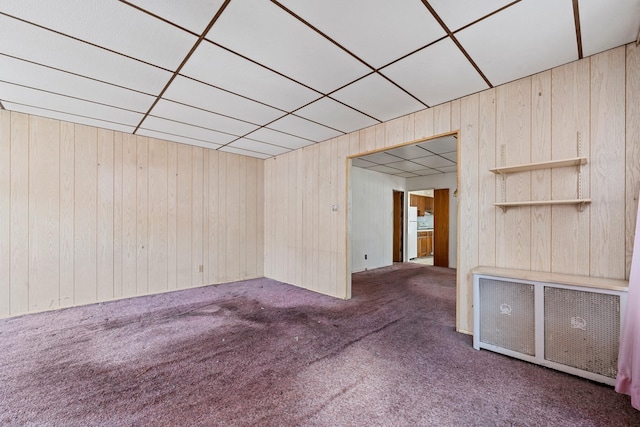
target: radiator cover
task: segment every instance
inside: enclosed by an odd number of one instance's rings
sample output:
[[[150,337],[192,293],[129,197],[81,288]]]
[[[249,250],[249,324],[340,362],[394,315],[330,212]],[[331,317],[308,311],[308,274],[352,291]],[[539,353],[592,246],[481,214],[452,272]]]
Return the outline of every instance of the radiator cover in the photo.
[[[622,318],[626,299],[625,291],[562,284],[482,274],[473,274],[474,294],[474,349],[486,349],[610,385],[614,385],[617,372],[617,359]]]

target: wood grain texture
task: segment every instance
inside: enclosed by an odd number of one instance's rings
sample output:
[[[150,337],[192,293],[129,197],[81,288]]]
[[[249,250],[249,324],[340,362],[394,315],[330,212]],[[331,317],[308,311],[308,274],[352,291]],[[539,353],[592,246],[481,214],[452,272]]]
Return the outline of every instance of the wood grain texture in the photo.
[[[192,147],[193,160],[192,165],[193,169],[192,174],[192,207],[190,225],[192,230],[191,233],[192,238],[191,243],[192,247],[191,252],[192,256],[191,263],[191,268],[192,276],[191,287],[199,286],[205,283],[203,275],[203,226],[204,222],[203,217],[203,147]],[[234,277],[240,277],[236,270]],[[236,202],[235,206],[239,206]]]
[[[168,203],[167,199],[168,189],[167,185],[168,159],[167,142],[151,138],[149,142],[149,169],[148,233],[148,256],[149,268],[148,273],[149,283],[148,292],[153,293],[168,290]]]
[[[29,231],[28,227],[29,207],[29,116],[21,113],[11,113],[10,125],[11,129],[10,141],[11,155],[10,226],[10,266],[11,270],[10,301],[11,314],[15,315],[29,312]]]
[[[531,162],[539,162],[551,160],[551,72],[547,71],[531,77]],[[536,206],[531,208],[531,269],[535,271],[547,272],[551,271],[551,206]],[[541,169],[531,173],[531,200],[551,200],[551,169]]]
[[[457,260],[459,271],[466,272],[479,264],[479,252],[485,251],[484,247],[479,250],[479,237],[480,231],[478,210],[479,210],[479,137],[479,120],[480,98],[477,94],[463,98],[459,106],[460,114],[460,146],[458,150],[460,154],[459,182],[464,184],[459,188],[458,203],[459,222],[467,225],[467,230],[464,234],[466,239],[459,241]],[[471,274],[458,275],[457,299],[459,303],[457,317],[467,319],[472,317],[472,301],[468,300],[472,296],[473,284]],[[456,245],[458,242],[449,242],[449,245]],[[449,220],[458,221],[457,217]],[[439,243],[436,235],[435,244]],[[448,188],[446,193],[448,197]]]
[[[136,230],[137,252],[136,294],[146,294],[148,291],[148,203],[149,197],[149,138],[139,136],[136,138],[137,150],[137,168],[136,172],[137,190],[137,226]]]
[[[114,298],[114,243],[113,239],[114,233],[114,132],[103,129],[98,129],[97,142],[97,217],[97,300],[102,301]]]
[[[444,103],[439,105],[432,108],[433,110],[434,123],[433,127],[434,135],[437,135],[449,132],[451,131],[451,103]]]
[[[60,201],[59,186],[60,169],[59,160],[59,122],[54,120],[31,116],[29,130],[29,267],[29,311],[39,311],[59,307],[60,253],[60,243],[59,239],[60,231],[59,205]]]
[[[97,129],[83,125],[75,125],[75,132],[75,206],[74,217],[75,221],[74,250],[74,285],[74,304],[81,304],[91,303],[97,301],[97,177],[98,173],[97,168],[98,157],[97,142]]]
[[[264,160],[224,154],[223,159],[231,165],[218,168],[219,152],[82,125],[4,111],[0,111],[0,270],[0,317],[109,300],[206,284],[212,274],[230,281],[263,276],[264,272]],[[178,284],[178,268],[183,267],[186,280]],[[237,267],[226,253],[228,248],[232,249]],[[232,245],[227,246],[227,240],[235,242],[235,254]],[[232,191],[227,191],[227,183],[233,182]],[[226,232],[229,225],[237,228],[230,233]],[[216,272],[204,271],[215,265]],[[223,262],[218,264],[220,254],[224,254]],[[225,238],[218,239],[221,230]]]
[[[10,234],[11,226],[11,168],[11,113],[5,110],[0,110],[0,317],[9,316],[11,312],[10,299],[11,299],[10,286],[11,282],[10,278],[11,262]]]
[[[120,255],[122,262],[122,289],[121,296],[125,297],[137,295],[136,287],[137,281],[137,216],[138,212],[137,207],[137,148],[136,137],[133,135],[123,134],[123,149],[122,178],[123,185],[122,194],[122,214],[123,218],[122,237],[122,245],[123,249]]]
[[[625,188],[618,183],[625,182],[625,48],[621,47],[591,56],[591,109],[590,114],[591,152],[589,161],[591,176],[591,207],[589,276],[625,279]]]
[[[626,149],[625,186],[626,190],[625,199],[625,279],[629,280],[633,251],[638,206],[638,199],[640,195],[640,70],[640,47],[630,44],[626,48],[626,122]]]
[[[414,114],[415,139],[421,139],[429,137],[434,135],[434,112],[433,108],[429,108],[415,113]]]
[[[178,144],[172,143],[167,144],[167,244],[168,250],[167,257],[168,261],[167,270],[167,289],[172,290],[177,289],[177,229],[178,225],[177,220],[177,209],[178,203],[177,184],[178,172],[177,168],[178,162]]]
[[[114,205],[113,209],[114,215],[113,246],[113,251],[114,255],[113,262],[113,273],[114,279],[113,286],[114,298],[121,298],[123,293],[122,259],[123,245],[123,134],[119,132],[115,132],[114,137],[114,174],[113,178],[114,194]]]
[[[493,204],[501,194],[496,192],[498,177],[486,170],[486,166],[496,165],[499,160],[497,156],[496,143],[496,89],[492,89],[479,93],[478,156],[478,239],[482,246],[479,250],[478,259],[479,265],[496,266],[496,209]],[[465,187],[470,185],[461,178],[460,182],[465,184]],[[460,156],[462,162],[465,156],[461,151]],[[462,225],[466,223],[461,220],[458,231]],[[462,244],[461,237],[458,242]],[[465,140],[461,139],[460,145]]]
[[[385,146],[393,146],[400,145],[407,141],[404,134],[405,116],[384,123],[385,135]]]
[[[177,265],[176,269],[177,279],[176,281],[178,289],[190,287],[192,282],[192,235],[193,229],[191,225],[192,207],[192,200],[193,194],[192,190],[193,158],[193,147],[179,144],[177,152],[177,243]]]
[[[331,258],[335,256],[331,251],[331,218],[332,214],[331,205],[331,143],[326,143],[319,146],[318,169],[318,180],[319,184],[318,199],[318,221],[319,225],[318,232],[318,288],[323,293],[331,293],[334,278],[331,275]]]
[[[305,216],[305,195],[304,188],[306,171],[305,168],[305,152],[302,150],[297,150],[293,155],[294,167],[296,171],[296,211],[296,227],[295,260],[296,268],[294,284],[303,283],[305,267],[304,261],[305,257],[305,226],[307,223]],[[347,139],[348,146],[348,136]]]
[[[220,267],[218,263],[219,239],[219,221],[221,206],[218,187],[218,172],[219,152],[215,151],[210,151],[208,161],[205,165],[208,170],[209,189],[208,200],[209,205],[208,212],[208,228],[209,238],[208,236],[209,247],[205,255],[209,258],[209,268],[208,283],[213,284],[220,283],[219,274]]]
[[[505,160],[507,165],[531,162],[531,145],[530,141],[531,129],[531,78],[526,78],[498,87],[496,91],[497,106],[496,111],[497,122],[496,145],[497,150],[504,145],[506,150]],[[498,267],[509,267],[524,269],[530,269],[531,257],[531,208],[526,207],[497,213],[496,222],[496,250]],[[530,171],[506,176],[506,201],[522,201],[531,199],[531,183]]]
[[[583,60],[552,69],[552,159],[557,160],[565,158],[576,157],[578,153],[577,133],[580,132],[582,143],[582,153],[589,158],[590,152],[590,129],[589,120],[590,65],[588,60]],[[553,206],[552,213],[551,272],[584,275],[589,271],[589,237],[590,207],[586,206],[582,213],[573,206]],[[577,179],[576,170],[572,168],[560,168],[551,170],[552,182],[552,199],[571,199],[577,197]],[[587,164],[582,169],[582,177],[583,195],[588,197],[590,185],[589,178],[591,165]]]

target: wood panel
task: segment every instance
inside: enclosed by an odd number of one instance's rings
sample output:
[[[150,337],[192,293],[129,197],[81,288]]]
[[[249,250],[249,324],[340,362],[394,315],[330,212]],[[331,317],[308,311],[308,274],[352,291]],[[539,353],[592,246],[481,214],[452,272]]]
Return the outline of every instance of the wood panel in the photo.
[[[218,260],[219,272],[218,279],[220,283],[229,281],[231,278],[227,268],[227,228],[229,225],[229,221],[227,213],[227,159],[231,154],[219,152],[218,173],[218,190],[219,202],[218,233]]]
[[[29,311],[39,311],[59,307],[60,255],[59,227],[60,223],[59,215],[60,209],[59,178],[60,174],[59,155],[59,121],[37,117],[31,117],[29,129],[29,214],[28,218],[29,232]]]
[[[432,108],[433,109],[434,125],[433,130],[435,135],[446,133],[451,131],[451,103],[444,103]]]
[[[150,267],[148,271],[148,291],[152,293],[168,290],[168,266],[169,262],[168,251],[168,181],[167,177],[168,171],[168,157],[167,142],[151,138],[149,142],[149,177],[148,186],[149,190],[148,211],[148,261]]]
[[[625,48],[621,47],[591,57],[591,107],[590,116],[591,152],[589,160],[591,167],[591,207],[589,276],[625,279],[625,188],[618,184],[625,181]]]
[[[547,71],[531,77],[531,162],[551,161],[551,72]],[[536,206],[531,208],[531,269],[535,271],[547,272],[551,271],[551,206]],[[531,173],[531,200],[551,200],[551,169],[541,169]]]
[[[10,302],[11,298],[10,288],[11,252],[10,248],[11,204],[10,196],[11,192],[11,116],[9,112],[0,109],[0,317],[8,316],[11,312]]]
[[[331,276],[331,215],[332,217],[331,205],[331,143],[326,143],[319,146],[318,167],[318,183],[319,187],[318,196],[318,222],[319,226],[318,231],[318,289],[326,293],[331,289],[333,279]]]
[[[178,267],[181,262],[186,278],[179,286],[190,287],[207,283],[204,267],[215,258],[218,276],[230,281],[262,276],[264,271],[264,169],[262,160],[233,155],[223,156],[231,167],[218,168],[219,152],[87,126],[4,111],[0,113],[0,317],[164,291],[178,287]],[[228,256],[233,272],[227,266],[227,240],[236,242],[235,261],[240,268],[233,268],[233,257]],[[229,225],[246,232],[226,233]],[[217,264],[219,254],[225,254],[224,263]],[[216,238],[222,229],[225,239]]]
[[[137,204],[137,148],[136,137],[133,135],[123,134],[123,152],[122,175],[123,188],[122,191],[122,214],[123,218],[122,237],[122,245],[123,249],[121,254],[122,264],[122,291],[120,296],[125,297],[136,295],[137,275],[137,217],[138,213]]]
[[[626,116],[626,161],[625,174],[626,178],[625,211],[625,279],[629,279],[634,242],[638,203],[640,196],[640,142],[640,95],[640,47],[630,44],[626,48]]]
[[[193,147],[185,145],[179,145],[177,152],[177,240],[177,254],[176,271],[177,277],[176,281],[178,289],[190,287],[192,283],[192,276],[191,272],[192,264],[192,233],[193,229],[191,225],[192,213],[192,200],[193,194],[192,190],[193,180]]]
[[[227,154],[226,169],[227,176],[225,205],[226,209],[226,225],[225,229],[226,235],[226,267],[228,271],[227,281],[234,277],[239,277],[240,271],[239,263],[240,249],[240,242],[238,238],[240,231],[241,225],[239,221],[239,209],[245,209],[240,204],[239,181],[239,173],[240,161],[239,156],[232,154]]]
[[[496,150],[502,150],[503,145],[505,152],[505,165],[529,163],[531,158],[531,145],[530,141],[531,129],[531,78],[527,78],[498,87],[496,93],[497,106],[496,111],[497,124],[496,143]],[[531,208],[526,207],[497,213],[496,242],[497,266],[502,267],[510,266],[514,268],[529,269],[531,261],[531,247],[530,243],[531,229]],[[505,193],[506,201],[522,201],[531,199],[531,172],[523,172],[505,177],[506,183],[506,189]],[[497,185],[501,185],[500,178]]]
[[[97,300],[102,301],[112,299],[114,295],[114,243],[113,239],[114,233],[114,131],[98,129],[97,140],[97,238]]]
[[[499,160],[496,156],[496,105],[495,101],[496,93],[495,89],[479,92],[478,155],[478,241],[481,246],[479,249],[478,260],[479,265],[496,266],[496,208],[492,205],[496,200],[496,176],[488,171],[484,166],[497,165]],[[464,186],[462,191],[470,191],[470,185],[461,176],[460,181]],[[466,166],[468,163],[463,151],[460,151],[460,164]],[[466,139],[461,138],[460,145],[464,142],[466,145]],[[464,221],[460,220],[460,224],[464,224]],[[462,244],[461,237],[458,242]],[[461,233],[461,227],[457,231]],[[460,170],[462,173],[463,166]]]
[[[570,63],[552,70],[552,159],[556,160],[578,156],[577,132],[581,135],[582,154],[589,156],[590,128],[589,122],[590,84],[590,71],[589,60]],[[551,217],[553,238],[551,244],[551,272],[582,275],[589,271],[589,235],[590,207],[586,205],[583,212],[579,212],[574,206],[553,206]],[[576,170],[571,168],[559,168],[551,170],[552,182],[552,198],[558,200],[577,198],[577,187]],[[590,165],[582,166],[582,184],[585,197],[589,196],[590,180],[589,181]]]
[[[190,284],[192,287],[204,284],[203,269],[204,271],[203,260],[203,198],[203,147],[192,147],[193,160],[192,165],[193,169],[192,174],[192,207],[190,223],[191,229],[191,243],[192,247],[191,252],[192,256],[191,263],[191,267],[192,279]],[[233,277],[241,277],[236,270]],[[240,206],[237,202],[234,206]]]
[[[114,215],[113,246],[113,251],[114,255],[113,262],[113,271],[114,281],[113,286],[114,298],[121,298],[123,294],[122,256],[123,250],[123,177],[123,134],[119,132],[115,132],[114,137],[114,174],[113,178],[114,194],[114,205],[113,209]]]
[[[66,122],[60,122],[60,151],[59,155],[60,169],[60,247],[60,264],[59,303],[60,307],[68,307],[74,305],[74,208],[75,182],[74,177],[75,165],[75,129],[73,124]]]
[[[434,110],[430,108],[414,113],[415,139],[421,139],[429,137],[435,135],[434,128]]]
[[[137,136],[136,140],[137,150],[137,167],[136,171],[137,191],[137,226],[136,230],[137,252],[136,294],[146,294],[149,288],[148,285],[148,224],[149,176],[148,172],[149,164],[148,152],[149,138]]]
[[[10,141],[11,153],[10,226],[10,234],[11,268],[10,275],[11,279],[10,292],[11,301],[10,306],[12,315],[29,312],[29,248],[28,243],[29,235],[28,222],[24,219],[29,217],[29,126],[29,116],[12,112],[10,121],[11,129]]]
[[[307,206],[305,210],[305,180],[306,172],[304,159],[306,153],[302,150],[297,150],[293,156],[294,166],[296,173],[296,185],[295,189],[297,197],[296,198],[296,242],[294,247],[295,251],[295,261],[296,265],[295,280],[294,284],[304,283],[305,261],[305,236],[306,232],[305,227],[308,223],[305,217]],[[350,139],[345,136],[347,145]]]
[[[177,289],[177,259],[178,237],[177,233],[178,223],[177,224],[178,217],[177,213],[178,201],[178,144],[169,143],[167,147],[167,244],[168,250],[167,257],[168,261],[167,270],[167,289],[172,290]]]
[[[97,128],[76,124],[75,129],[75,206],[74,217],[75,221],[74,228],[74,300],[75,304],[85,304],[95,302],[97,297],[97,174],[98,151],[97,146]]]
[[[478,265],[479,255],[484,249],[479,250],[479,237],[480,231],[478,210],[479,202],[479,132],[480,97],[476,94],[463,98],[460,107],[460,140],[465,142],[459,148],[460,159],[468,166],[459,169],[459,182],[463,184],[459,190],[458,203],[458,210],[461,223],[468,224],[468,230],[464,232],[465,238],[459,242],[448,242],[449,246],[458,244],[457,263],[460,271],[466,271]],[[469,311],[472,302],[468,300],[472,294],[472,276],[468,275],[458,276],[457,298],[459,302],[458,311],[468,310],[464,313],[457,312],[457,316],[467,318],[473,314]],[[435,230],[435,254],[442,250],[438,245],[443,245],[440,241],[442,232]],[[448,199],[447,198],[446,211],[446,220],[448,225],[450,220]],[[434,198],[434,209],[444,201]],[[447,188],[446,193],[440,193],[441,190],[437,190],[440,198],[445,194],[449,198],[449,191]],[[434,214],[434,219],[440,223],[439,217]],[[449,267],[449,261],[448,256],[445,267]],[[446,231],[448,238],[449,232],[448,227]],[[444,209],[440,205],[439,210]],[[447,246],[447,256],[449,251]]]

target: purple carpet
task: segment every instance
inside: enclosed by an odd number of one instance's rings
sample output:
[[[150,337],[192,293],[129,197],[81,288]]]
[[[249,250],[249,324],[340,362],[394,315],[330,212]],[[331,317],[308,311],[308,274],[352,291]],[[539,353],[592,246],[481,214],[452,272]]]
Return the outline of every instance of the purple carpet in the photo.
[[[483,350],[473,350],[471,337],[455,332],[455,272],[449,269],[411,264],[402,264],[353,275],[353,300],[337,300],[266,279],[253,280],[0,320],[0,425],[103,426],[463,426],[640,426],[640,413],[630,406],[629,397],[615,393],[614,388]]]

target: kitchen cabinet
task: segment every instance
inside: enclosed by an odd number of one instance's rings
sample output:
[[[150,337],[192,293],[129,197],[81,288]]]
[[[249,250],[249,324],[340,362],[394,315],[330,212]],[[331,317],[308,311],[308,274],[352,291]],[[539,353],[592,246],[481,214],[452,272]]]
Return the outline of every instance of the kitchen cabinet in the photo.
[[[422,257],[431,256],[433,251],[433,230],[427,231],[422,231],[418,233],[417,246],[418,257]]]
[[[417,216],[424,216],[427,212],[432,214],[434,205],[433,198],[419,195],[411,194],[410,197],[410,206],[414,206],[417,207]]]

